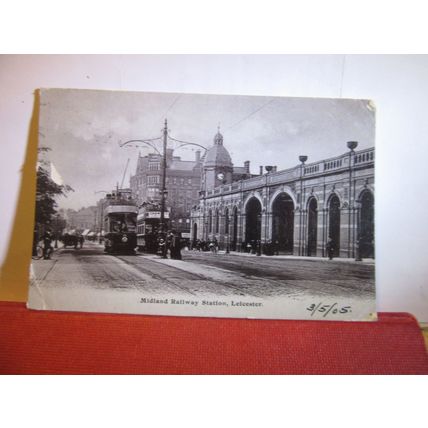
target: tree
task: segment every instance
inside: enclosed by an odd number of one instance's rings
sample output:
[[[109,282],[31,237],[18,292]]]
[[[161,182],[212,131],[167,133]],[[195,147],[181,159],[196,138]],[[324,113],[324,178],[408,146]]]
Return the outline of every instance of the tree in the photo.
[[[66,196],[69,192],[73,190],[69,185],[60,185],[53,181],[47,169],[47,163],[42,161],[41,160],[37,173],[36,198],[36,207],[35,220],[37,225],[45,225],[51,223],[53,217],[57,212],[57,204],[55,198],[59,196]],[[48,151],[49,149],[45,147],[42,147],[38,149],[39,153]]]

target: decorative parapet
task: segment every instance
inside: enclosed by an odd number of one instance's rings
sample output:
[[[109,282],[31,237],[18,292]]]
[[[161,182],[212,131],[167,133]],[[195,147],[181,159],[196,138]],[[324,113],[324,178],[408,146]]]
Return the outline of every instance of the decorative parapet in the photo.
[[[326,174],[333,172],[338,172],[349,169],[349,160],[352,159],[352,166],[356,167],[374,162],[374,148],[351,153],[349,152],[337,157],[327,159],[313,163],[301,165],[288,169],[272,173],[262,175],[225,185],[220,186],[212,190],[207,190],[207,197],[222,195],[243,191],[253,190],[265,186],[274,185],[284,183],[289,183],[297,180],[301,177],[305,177]]]

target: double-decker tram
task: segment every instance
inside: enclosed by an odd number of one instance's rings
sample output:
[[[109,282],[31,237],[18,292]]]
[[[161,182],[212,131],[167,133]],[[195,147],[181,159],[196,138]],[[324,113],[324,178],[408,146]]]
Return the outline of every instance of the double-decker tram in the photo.
[[[138,210],[135,203],[132,199],[129,193],[117,191],[106,196],[107,201],[104,207],[104,242],[105,252],[110,253],[134,253],[137,246],[136,230],[137,216]]]
[[[156,253],[158,249],[158,243],[160,228],[161,210],[158,204],[151,203],[145,203],[138,209],[137,226],[137,245],[139,250],[150,253]],[[164,211],[164,218],[165,222],[169,222],[169,211]]]

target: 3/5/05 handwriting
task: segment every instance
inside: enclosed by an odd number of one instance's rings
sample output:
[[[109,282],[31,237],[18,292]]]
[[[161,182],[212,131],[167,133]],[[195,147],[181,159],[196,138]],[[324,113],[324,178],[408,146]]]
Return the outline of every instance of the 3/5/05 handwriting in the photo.
[[[352,312],[351,307],[352,306],[344,306],[338,307],[338,303],[328,304],[324,304],[321,302],[317,304],[315,303],[312,304],[308,307],[306,309],[311,312],[311,316],[313,316],[316,312],[321,313],[324,318],[329,314],[346,314]]]

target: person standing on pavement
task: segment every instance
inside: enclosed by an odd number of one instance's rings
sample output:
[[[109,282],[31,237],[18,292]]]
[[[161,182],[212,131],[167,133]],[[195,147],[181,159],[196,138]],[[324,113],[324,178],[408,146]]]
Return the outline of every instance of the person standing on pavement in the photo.
[[[333,239],[330,237],[329,236],[326,244],[326,248],[327,254],[329,258],[329,260],[332,260],[334,256],[335,246]]]
[[[172,235],[171,252],[171,258],[173,259],[180,260],[182,259],[181,252],[181,239],[179,233],[175,233]]]
[[[53,250],[52,245],[52,235],[50,231],[51,230],[46,230],[46,231],[42,238],[43,240],[43,257],[46,261],[47,260],[51,258],[51,254]]]

